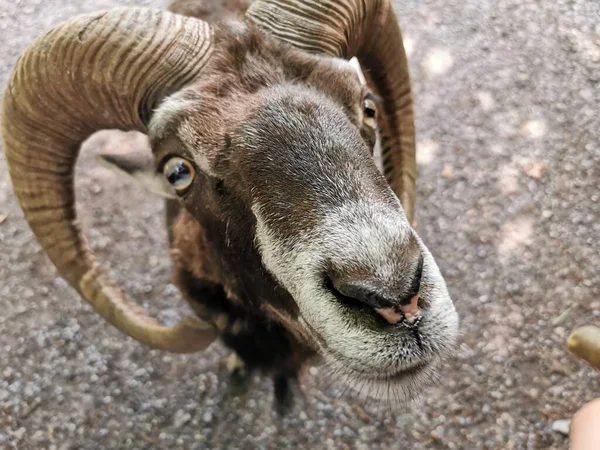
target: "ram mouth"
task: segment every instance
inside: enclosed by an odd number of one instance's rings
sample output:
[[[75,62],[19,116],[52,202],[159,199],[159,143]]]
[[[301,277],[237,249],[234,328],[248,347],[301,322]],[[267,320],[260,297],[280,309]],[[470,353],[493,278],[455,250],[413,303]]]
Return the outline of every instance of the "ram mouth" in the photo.
[[[428,386],[436,383],[439,376],[435,369],[435,361],[425,361],[417,364],[409,368],[386,374],[374,375],[378,372],[369,373],[346,368],[335,370],[331,373],[344,384],[360,398],[387,402],[391,405],[400,404],[416,399],[423,392],[415,386]],[[337,364],[344,364],[338,361]]]
[[[388,383],[392,384],[405,382],[407,379],[415,377],[431,369],[435,366],[435,358],[420,361],[413,364],[411,366],[399,369],[387,369],[381,368],[377,370],[375,369],[369,371],[353,369],[350,361],[345,361],[345,358],[336,358],[335,355],[329,355],[336,360],[335,364],[340,366],[349,378],[354,378],[358,380],[363,380]]]
[[[432,365],[432,361],[422,361],[408,368],[400,370],[392,374],[381,377],[373,377],[373,379],[380,381],[384,381],[392,383],[399,383],[404,381],[408,378],[416,376],[423,372]]]
[[[356,299],[344,295],[335,288],[331,279],[326,276],[324,280],[324,288],[331,294],[332,294],[348,313],[352,313],[356,316],[368,321],[374,325],[377,330],[393,329],[393,325],[388,322],[372,308]]]

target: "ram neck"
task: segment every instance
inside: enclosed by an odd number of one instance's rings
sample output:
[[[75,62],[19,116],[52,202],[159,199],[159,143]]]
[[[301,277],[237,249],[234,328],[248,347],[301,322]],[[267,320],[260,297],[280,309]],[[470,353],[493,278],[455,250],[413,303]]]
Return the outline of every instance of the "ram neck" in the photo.
[[[221,286],[230,302],[240,308],[253,312],[264,310],[265,303],[294,319],[297,317],[297,308],[289,293],[279,286],[264,268],[259,255],[252,242],[250,230],[232,229],[232,225],[226,227],[224,223],[208,214],[198,220],[184,210],[179,210],[171,204],[167,209],[171,251],[175,273],[185,271],[196,279]],[[243,223],[243,221],[229,220],[230,223]]]

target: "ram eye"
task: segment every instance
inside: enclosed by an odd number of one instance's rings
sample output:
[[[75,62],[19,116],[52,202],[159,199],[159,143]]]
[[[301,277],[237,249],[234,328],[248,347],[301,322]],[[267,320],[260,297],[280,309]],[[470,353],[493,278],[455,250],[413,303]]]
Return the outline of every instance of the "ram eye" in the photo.
[[[191,184],[195,175],[195,170],[192,164],[187,160],[177,157],[171,157],[166,163],[163,168],[164,175],[169,183],[180,193],[184,192]]]
[[[363,116],[364,123],[373,128],[376,128],[377,122],[377,106],[374,100],[368,98],[364,100],[363,106],[364,118]]]

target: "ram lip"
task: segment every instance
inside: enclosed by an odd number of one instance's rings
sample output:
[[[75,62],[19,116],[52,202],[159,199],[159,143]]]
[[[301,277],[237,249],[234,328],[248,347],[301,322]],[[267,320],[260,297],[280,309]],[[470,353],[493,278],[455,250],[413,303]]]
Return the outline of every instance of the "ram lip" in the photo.
[[[337,370],[333,367],[332,374],[336,379],[341,379],[344,384],[360,398],[387,402],[389,406],[400,405],[406,402],[416,400],[427,386],[435,385],[438,381],[439,373],[435,370],[436,360],[428,360],[407,368],[388,373],[379,372],[376,376],[375,371],[368,373],[338,366]]]
[[[429,357],[399,368],[396,364],[394,367],[380,367],[371,371],[358,370],[346,361],[335,357],[334,355],[330,355],[330,358],[335,361],[334,364],[344,368],[351,376],[356,378],[374,381],[394,383],[399,383],[404,381],[408,378],[416,376],[435,367],[436,363],[439,359],[434,356]]]
[[[404,381],[409,377],[416,376],[426,370],[432,366],[432,360],[420,362],[412,366],[407,368],[401,369],[391,374],[385,374],[384,376],[376,377],[370,377],[379,381],[396,382],[400,382]]]

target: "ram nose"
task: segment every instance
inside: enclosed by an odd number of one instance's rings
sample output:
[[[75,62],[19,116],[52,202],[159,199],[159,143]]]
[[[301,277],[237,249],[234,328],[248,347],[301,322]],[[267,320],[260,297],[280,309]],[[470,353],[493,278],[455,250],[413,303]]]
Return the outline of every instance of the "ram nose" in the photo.
[[[350,279],[343,276],[330,276],[332,290],[339,299],[348,303],[357,303],[365,305],[371,308],[389,323],[394,325],[403,322],[410,324],[415,324],[421,316],[421,303],[419,294],[422,272],[423,259],[420,255],[416,268],[409,270],[410,274],[404,273],[399,273],[394,282],[385,282],[375,277],[363,277]]]
[[[406,304],[401,304],[398,306],[393,306],[382,308],[375,308],[375,311],[391,324],[395,324],[398,323],[404,319],[409,324],[413,324],[420,318],[421,314],[418,303],[419,301],[419,295],[417,294],[412,297]]]

